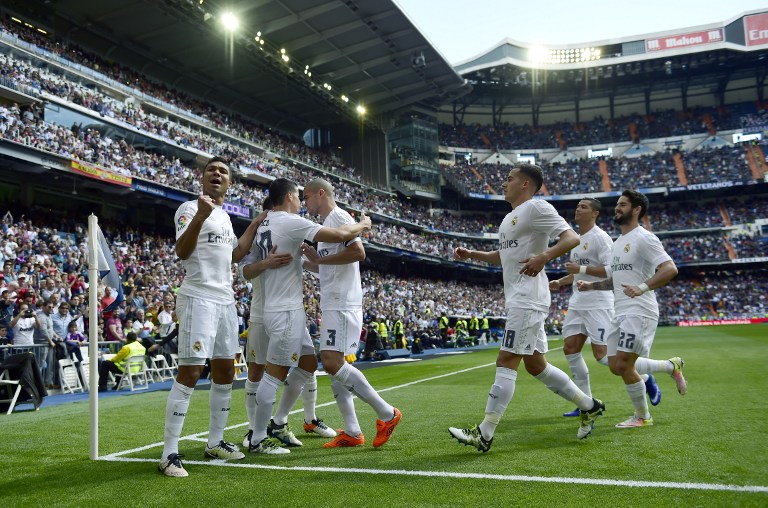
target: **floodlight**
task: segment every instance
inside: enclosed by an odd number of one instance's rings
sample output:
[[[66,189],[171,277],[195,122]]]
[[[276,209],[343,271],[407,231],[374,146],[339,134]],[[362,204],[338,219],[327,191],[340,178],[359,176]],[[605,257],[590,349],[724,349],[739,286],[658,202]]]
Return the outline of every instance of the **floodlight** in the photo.
[[[359,104],[356,108],[356,111],[361,115],[365,115],[366,111],[366,109],[364,106],[360,105]]]
[[[232,12],[229,11],[222,14],[221,18],[221,22],[225,29],[229,31],[234,31],[238,28],[240,23],[238,19]]]
[[[547,61],[551,57],[547,49],[543,47],[539,46],[534,46],[529,49],[529,53],[528,55],[529,61],[538,63]]]

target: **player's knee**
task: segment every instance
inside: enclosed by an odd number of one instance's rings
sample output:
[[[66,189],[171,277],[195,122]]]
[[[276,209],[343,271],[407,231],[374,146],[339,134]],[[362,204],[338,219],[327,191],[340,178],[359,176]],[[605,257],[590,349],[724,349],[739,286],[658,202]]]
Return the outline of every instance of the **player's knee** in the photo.
[[[343,365],[345,361],[344,357],[339,353],[334,354],[334,352],[326,351],[321,351],[321,360],[323,364],[324,370],[331,375],[335,375],[339,371]]]
[[[315,355],[305,355],[300,357],[298,364],[298,367],[306,371],[311,373],[316,371],[318,366],[317,359]]]
[[[613,361],[609,361],[609,368],[613,374],[619,376],[623,376],[629,371],[630,365],[629,363],[618,358]]]
[[[202,371],[202,367],[198,368],[195,366],[189,365],[191,366],[183,366],[179,369],[176,377],[176,381],[182,385],[190,388],[194,388],[200,376]]]
[[[265,367],[264,365],[253,363],[248,363],[248,377],[249,381],[253,382],[257,382],[261,381],[264,373]]]
[[[572,341],[567,341],[565,342],[564,343],[563,350],[565,355],[570,355],[574,354],[579,353],[581,349],[579,348],[578,344]]]

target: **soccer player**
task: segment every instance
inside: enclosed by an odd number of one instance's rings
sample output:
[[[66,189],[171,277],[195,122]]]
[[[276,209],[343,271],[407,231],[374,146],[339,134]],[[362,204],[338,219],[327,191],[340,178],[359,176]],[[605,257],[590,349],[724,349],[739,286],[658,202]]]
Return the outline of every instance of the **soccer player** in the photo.
[[[308,260],[306,267],[320,274],[320,306],[323,318],[320,329],[320,347],[323,366],[332,379],[332,390],[344,422],[344,430],[333,440],[324,444],[323,448],[348,447],[363,445],[365,441],[356,416],[352,394],[356,395],[377,413],[376,427],[377,432],[372,445],[378,448],[388,441],[394,429],[401,419],[401,412],[381,398],[367,380],[363,373],[345,361],[345,356],[356,352],[362,328],[362,291],[359,264],[365,257],[365,250],[359,237],[345,243],[319,242],[317,250],[305,245],[304,252]],[[324,227],[334,228],[354,224],[354,219],[348,213],[337,206],[334,199],[333,188],[326,180],[317,178],[305,185],[304,196],[308,213],[322,217]]]
[[[546,263],[566,253],[578,245],[578,236],[548,202],[533,198],[543,184],[543,175],[540,167],[530,164],[519,164],[512,169],[503,185],[504,199],[514,208],[504,219],[499,229],[499,250],[486,252],[457,248],[454,255],[458,260],[475,259],[502,266],[507,317],[505,331],[497,361],[496,376],[488,398],[483,421],[478,425],[463,429],[451,427],[449,433],[460,442],[485,452],[490,449],[495,431],[514,393],[519,363],[523,362],[527,371],[551,390],[567,400],[575,402],[581,411],[581,422],[576,436],[581,439],[590,435],[596,419],[605,408],[602,402],[587,395],[561,370],[546,361],[547,337],[544,330],[544,323],[549,311],[550,301],[547,277],[543,270]],[[548,239],[558,237],[557,242],[548,248]]]
[[[579,229],[580,239],[579,246],[570,252],[570,260],[565,266],[568,276],[550,281],[550,291],[557,291],[561,286],[572,285],[573,289],[563,326],[564,345],[563,350],[569,365],[573,380],[584,393],[591,396],[589,371],[582,355],[582,350],[589,336],[594,357],[599,364],[607,366],[608,362],[605,335],[610,326],[613,315],[613,294],[609,292],[602,292],[586,295],[579,292],[576,285],[579,280],[596,281],[606,278],[605,266],[610,264],[611,251],[613,242],[608,234],[595,224],[601,210],[601,203],[593,198],[583,198],[577,205],[575,213],[575,221]],[[661,393],[652,375],[646,375],[646,389],[653,405],[659,404]],[[576,409],[563,415],[570,417],[579,416],[580,410]]]
[[[253,245],[252,249],[240,264],[242,276],[252,283],[252,294],[246,350],[246,360],[248,368],[248,377],[245,383],[246,411],[249,423],[249,428],[244,438],[243,447],[249,447],[255,424],[256,410],[256,392],[265,370],[269,338],[264,327],[263,312],[265,298],[261,275],[266,269],[275,269],[290,264],[293,260],[293,255],[289,253],[277,253],[275,245],[263,260],[258,245]],[[305,382],[301,391],[304,404],[305,420],[309,418],[310,425],[305,424],[305,430],[313,432],[325,437],[335,437],[336,432],[325,425],[315,414],[317,381],[313,371],[311,378]],[[286,406],[284,413],[287,420],[287,413],[296,401],[295,388],[289,374],[279,408],[274,418],[279,418],[282,406]],[[275,437],[288,446],[299,446],[303,445],[286,424]],[[271,442],[267,441],[262,445],[275,453],[280,453]],[[264,201],[263,209],[268,210],[272,208],[271,200],[268,196]]]
[[[336,243],[349,241],[371,225],[371,219],[362,214],[360,223],[349,224],[336,228],[323,227],[298,215],[301,205],[297,184],[281,177],[270,184],[269,195],[272,200],[273,208],[257,230],[257,244],[264,258],[276,246],[276,252],[287,252],[294,255],[293,261],[288,265],[262,273],[264,294],[269,296],[264,301],[264,325],[269,337],[266,370],[256,392],[257,405],[250,451],[256,453],[289,453],[289,449],[270,446],[267,437],[267,428],[280,384],[285,381],[291,366],[298,365],[292,374],[294,382],[290,385],[298,389],[297,394],[318,367],[313,345],[305,328],[306,318],[303,302],[302,262],[299,254],[304,240]],[[270,430],[272,434],[281,430],[273,424]]]
[[[202,174],[202,194],[198,199],[183,203],[175,213],[176,239],[175,252],[184,264],[185,276],[177,297],[176,312],[179,319],[179,367],[177,377],[167,397],[163,453],[158,468],[167,476],[184,477],[189,475],[182,465],[178,444],[192,393],[203,370],[206,359],[210,359],[212,379],[209,399],[210,413],[210,428],[205,456],[219,459],[243,459],[244,455],[235,445],[224,440],[223,434],[229,414],[235,355],[239,350],[237,316],[232,285],[231,263],[240,261],[249,250],[262,216],[255,218],[239,239],[235,236],[229,215],[221,208],[231,180],[228,162],[220,157],[213,157],[206,165]]]
[[[649,205],[647,197],[634,190],[624,190],[615,207],[614,222],[618,224],[622,234],[613,244],[611,264],[606,269],[608,279],[595,282],[582,280],[577,283],[578,291],[601,290],[613,290],[615,302],[615,316],[606,335],[609,364],[612,373],[622,377],[634,409],[634,415],[615,426],[621,428],[637,428],[653,424],[646,399],[646,387],[640,375],[655,372],[668,372],[675,380],[679,393],[683,395],[687,392],[687,385],[682,373],[683,359],[676,357],[664,361],[648,359],[659,317],[659,310],[654,290],[665,285],[679,273],[674,262],[665,251],[659,239],[639,225],[639,221],[646,215]]]

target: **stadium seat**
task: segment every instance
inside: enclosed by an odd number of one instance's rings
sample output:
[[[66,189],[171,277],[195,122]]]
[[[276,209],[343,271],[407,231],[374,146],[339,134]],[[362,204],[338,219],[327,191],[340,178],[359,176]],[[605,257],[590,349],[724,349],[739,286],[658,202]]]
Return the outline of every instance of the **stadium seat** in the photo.
[[[84,390],[90,391],[89,384],[90,360],[87,347],[82,347],[81,350],[83,361],[77,364],[79,369]]]
[[[32,403],[37,411],[46,394],[41,375],[33,354],[29,353],[22,353],[8,356],[0,367],[0,396],[5,397],[0,400],[0,407],[8,406],[6,414],[10,414],[21,403]]]
[[[20,380],[10,378],[10,374],[8,370],[4,370],[0,375],[0,388],[4,390],[10,398],[0,399],[0,403],[10,403],[7,413],[9,416],[15,407],[22,389],[20,385]]]
[[[80,380],[77,367],[71,359],[61,359],[59,362],[59,374],[61,381],[61,385],[63,393],[67,393],[84,392],[84,388]]]
[[[235,361],[235,374],[234,379],[238,380],[242,380],[247,379],[247,364],[245,361],[245,355],[241,346],[239,356],[236,356]]]
[[[149,365],[147,372],[150,376],[152,381],[161,382],[173,379],[173,370],[164,355],[158,353],[155,357],[149,356]]]
[[[120,381],[115,390],[119,390],[125,386],[129,387],[131,391],[147,389],[150,381],[147,375],[147,371],[144,354],[134,355],[128,358],[125,364],[124,373],[121,377]]]

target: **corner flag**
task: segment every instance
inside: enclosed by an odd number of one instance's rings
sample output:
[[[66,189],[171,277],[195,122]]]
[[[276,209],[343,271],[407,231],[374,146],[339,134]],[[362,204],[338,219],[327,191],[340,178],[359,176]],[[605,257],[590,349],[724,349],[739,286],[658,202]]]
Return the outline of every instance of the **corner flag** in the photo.
[[[94,253],[97,261],[98,274],[106,286],[110,287],[115,295],[115,300],[102,311],[106,312],[111,311],[119,306],[124,300],[121,279],[110,251],[109,246],[98,224],[94,224],[97,243],[96,244],[96,252]],[[96,281],[89,281],[90,284]]]
[[[99,226],[97,217],[93,214],[88,217],[88,274],[89,286],[88,290],[89,338],[89,358],[91,367],[89,374],[90,447],[90,460],[98,460],[98,369],[94,368],[98,365],[98,327],[99,317],[97,308],[98,304],[97,296],[98,280],[103,280],[104,284],[114,290],[116,296],[114,301],[102,311],[110,311],[118,307],[123,302],[123,294],[121,281],[107,242]]]

